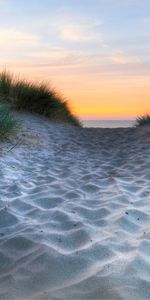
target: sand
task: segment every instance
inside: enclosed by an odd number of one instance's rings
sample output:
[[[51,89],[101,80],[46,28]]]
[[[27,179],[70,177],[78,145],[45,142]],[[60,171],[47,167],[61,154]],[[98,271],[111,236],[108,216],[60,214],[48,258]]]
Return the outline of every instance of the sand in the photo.
[[[27,114],[18,114],[19,118],[22,119],[22,127],[17,136],[4,143],[0,144],[0,240],[0,299],[4,300],[55,299],[75,300],[84,299],[150,299],[150,128],[120,128],[116,129],[76,128],[71,126],[52,123],[40,117]]]

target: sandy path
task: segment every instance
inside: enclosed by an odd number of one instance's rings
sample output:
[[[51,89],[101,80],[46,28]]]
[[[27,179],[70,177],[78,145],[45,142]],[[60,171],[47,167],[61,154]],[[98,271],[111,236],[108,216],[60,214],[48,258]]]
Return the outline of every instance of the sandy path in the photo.
[[[31,299],[77,299],[141,299],[150,299],[150,128],[138,129],[80,129],[69,126],[50,123],[40,117],[19,115],[23,119],[26,129],[13,141],[14,145],[19,138],[19,143],[13,150],[7,151],[12,147],[11,143],[1,144],[0,180],[0,299],[14,300]]]

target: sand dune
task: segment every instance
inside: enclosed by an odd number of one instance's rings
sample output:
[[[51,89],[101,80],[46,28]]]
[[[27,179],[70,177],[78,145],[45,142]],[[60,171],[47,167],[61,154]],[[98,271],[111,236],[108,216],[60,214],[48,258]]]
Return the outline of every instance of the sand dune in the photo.
[[[24,127],[13,141],[13,145],[18,144],[11,151],[12,141],[0,145],[1,158],[0,165],[0,187],[1,191],[0,206],[0,299],[14,300],[41,299],[63,299],[67,300],[92,299],[150,299],[150,128],[99,129],[91,128],[74,128],[70,126],[51,123],[42,118],[35,116],[20,114]]]

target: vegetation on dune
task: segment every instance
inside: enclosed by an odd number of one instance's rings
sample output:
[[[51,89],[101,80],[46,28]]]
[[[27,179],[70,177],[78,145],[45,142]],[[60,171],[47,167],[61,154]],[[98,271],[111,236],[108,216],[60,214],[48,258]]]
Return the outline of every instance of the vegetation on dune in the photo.
[[[0,104],[0,139],[6,138],[8,135],[13,133],[16,129],[18,125],[17,121],[14,118],[9,106],[5,104],[1,103]]]
[[[44,116],[59,122],[69,123],[75,126],[81,126],[79,121],[71,112],[66,101],[60,96],[58,94],[55,90],[51,89],[46,85],[42,83],[40,84],[31,83],[24,80],[15,79],[13,75],[8,72],[4,71],[0,74],[0,93],[8,103],[10,103],[15,109],[20,110],[24,110],[37,113]]]
[[[136,119],[136,126],[139,126],[150,125],[150,114],[146,114],[146,115],[141,116]]]
[[[1,96],[7,99],[11,93],[11,91],[13,83],[13,75],[12,75],[9,73],[5,71],[4,71],[0,73],[0,92]]]

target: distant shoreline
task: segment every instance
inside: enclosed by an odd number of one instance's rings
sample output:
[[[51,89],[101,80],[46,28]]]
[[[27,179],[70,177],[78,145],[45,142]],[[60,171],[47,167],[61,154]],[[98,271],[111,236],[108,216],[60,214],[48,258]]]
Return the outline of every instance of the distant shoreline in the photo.
[[[81,121],[83,125],[83,127],[87,127],[102,128],[126,128],[135,126],[135,124],[136,120],[134,119],[130,120],[132,119],[120,120],[106,120],[98,119],[93,120],[89,119],[90,120],[81,120]]]

